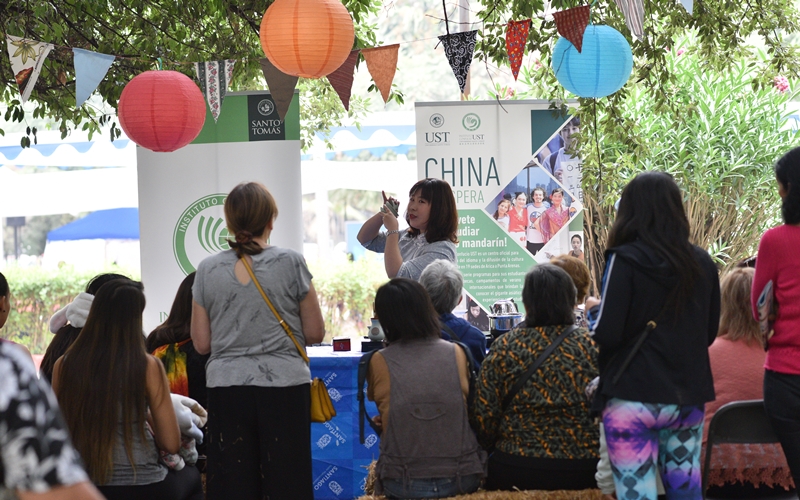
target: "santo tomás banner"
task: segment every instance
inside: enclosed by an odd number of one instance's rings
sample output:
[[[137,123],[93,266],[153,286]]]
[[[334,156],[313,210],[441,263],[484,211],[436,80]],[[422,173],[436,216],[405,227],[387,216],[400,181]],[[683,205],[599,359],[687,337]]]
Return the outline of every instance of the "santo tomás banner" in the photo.
[[[263,183],[276,199],[279,210],[270,243],[302,252],[302,219],[300,151],[299,101],[296,93],[284,121],[279,119],[274,102],[267,91],[227,94],[216,123],[208,107],[204,128],[192,143],[172,153],[157,153],[137,146],[138,193],[139,197],[141,265],[142,278],[147,294],[147,306],[144,313],[144,328],[148,332],[166,319],[180,282],[206,257],[229,248],[227,243],[228,235],[223,212],[223,205],[227,193],[240,182],[255,181]]]
[[[537,263],[547,262],[553,256],[569,253],[583,259],[581,161],[572,154],[571,135],[579,131],[578,119],[549,108],[549,101],[503,101],[502,106],[496,101],[463,101],[440,103],[416,103],[417,164],[419,178],[441,178],[452,185],[459,213],[459,227],[457,251],[458,265],[464,276],[466,293],[486,312],[496,300],[513,298],[522,313],[521,293],[526,272]]]

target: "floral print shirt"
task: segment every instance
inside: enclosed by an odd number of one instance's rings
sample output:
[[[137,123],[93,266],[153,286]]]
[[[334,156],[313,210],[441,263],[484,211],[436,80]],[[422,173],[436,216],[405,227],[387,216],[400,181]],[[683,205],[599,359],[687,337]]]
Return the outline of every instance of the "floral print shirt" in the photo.
[[[63,420],[54,395],[47,383],[39,380],[32,366],[12,344],[0,340],[0,500],[16,498],[15,490],[43,493],[54,487],[74,484],[90,480],[81,466],[78,454],[71,444],[68,431]]]

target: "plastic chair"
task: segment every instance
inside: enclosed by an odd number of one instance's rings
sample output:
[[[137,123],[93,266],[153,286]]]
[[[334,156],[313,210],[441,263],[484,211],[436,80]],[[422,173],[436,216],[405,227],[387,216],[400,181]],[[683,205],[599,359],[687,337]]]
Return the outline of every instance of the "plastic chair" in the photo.
[[[703,500],[707,498],[706,493],[713,449],[715,445],[726,443],[741,444],[770,444],[779,442],[763,407],[763,400],[753,400],[749,401],[737,401],[726,404],[719,408],[713,417],[709,426],[705,460],[702,477]],[[792,491],[778,496],[771,495],[767,498],[777,500],[798,500],[796,492]]]

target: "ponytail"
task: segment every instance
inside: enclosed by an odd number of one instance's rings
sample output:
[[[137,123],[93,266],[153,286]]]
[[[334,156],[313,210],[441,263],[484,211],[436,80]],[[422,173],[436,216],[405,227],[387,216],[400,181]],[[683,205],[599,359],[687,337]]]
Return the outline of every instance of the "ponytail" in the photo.
[[[787,195],[783,198],[781,207],[782,217],[785,224],[800,224],[800,147],[796,147],[785,154],[775,163],[775,174],[777,179],[783,187]]]

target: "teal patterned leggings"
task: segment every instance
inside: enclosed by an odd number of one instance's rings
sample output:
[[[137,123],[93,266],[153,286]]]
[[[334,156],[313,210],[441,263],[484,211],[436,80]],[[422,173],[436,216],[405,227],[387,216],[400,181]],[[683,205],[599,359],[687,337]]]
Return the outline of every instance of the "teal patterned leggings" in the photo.
[[[644,403],[615,399],[608,402],[603,412],[603,418],[609,457],[612,467],[618,500],[657,500],[656,471],[657,465],[669,500],[698,500],[702,498],[700,456],[704,415],[704,406],[686,406]]]

